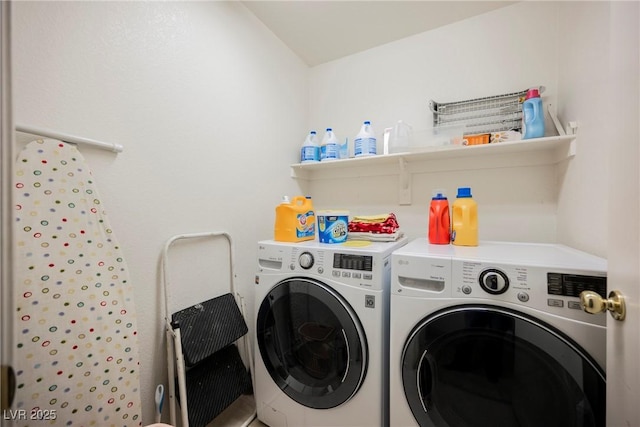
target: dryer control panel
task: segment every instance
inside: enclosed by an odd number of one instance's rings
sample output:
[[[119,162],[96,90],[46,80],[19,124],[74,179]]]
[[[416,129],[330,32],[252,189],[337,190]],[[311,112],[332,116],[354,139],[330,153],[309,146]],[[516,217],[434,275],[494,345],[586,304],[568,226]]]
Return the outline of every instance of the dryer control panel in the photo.
[[[606,295],[606,276],[582,274],[566,269],[550,269],[550,267],[493,263],[453,259],[452,264],[452,278],[451,289],[453,297],[486,299],[522,305],[539,310],[554,313],[560,316],[595,324],[605,324],[606,316],[595,316],[585,313],[581,308],[579,295],[584,290],[592,290],[602,295]]]
[[[572,274],[566,274],[549,272],[547,275],[547,290],[549,295],[554,295],[572,297],[579,297],[581,292],[587,290],[596,292],[603,298],[607,298],[607,284],[606,277],[600,277]]]
[[[431,245],[424,239],[417,239],[393,253],[392,294],[418,298],[459,300],[463,303],[474,301],[480,303],[504,303],[508,306],[524,306],[565,318],[602,326],[606,325],[606,316],[594,316],[582,311],[579,294],[585,290],[595,291],[603,297],[607,296],[606,260],[561,245],[551,244],[534,244],[499,242],[482,242],[476,247],[466,247]]]
[[[507,291],[509,287],[509,279],[507,275],[500,270],[494,269],[488,269],[481,272],[479,279],[479,283],[482,289],[491,294],[498,295],[503,293]]]

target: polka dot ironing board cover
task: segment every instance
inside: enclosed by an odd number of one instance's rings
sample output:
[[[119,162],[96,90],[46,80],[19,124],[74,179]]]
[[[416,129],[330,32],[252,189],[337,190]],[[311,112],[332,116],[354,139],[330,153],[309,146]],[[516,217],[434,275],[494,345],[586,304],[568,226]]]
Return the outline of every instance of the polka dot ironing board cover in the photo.
[[[43,139],[30,142],[18,156],[14,179],[16,214],[15,243],[16,311],[14,339],[15,343],[16,395],[13,405],[17,425],[98,426],[141,426],[136,316],[132,288],[122,251],[111,229],[89,168],[75,146],[51,139]]]

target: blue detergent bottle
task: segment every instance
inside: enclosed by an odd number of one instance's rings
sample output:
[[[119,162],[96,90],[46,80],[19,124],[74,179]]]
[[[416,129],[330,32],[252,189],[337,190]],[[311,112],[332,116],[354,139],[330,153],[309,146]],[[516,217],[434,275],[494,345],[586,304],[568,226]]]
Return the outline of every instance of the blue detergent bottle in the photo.
[[[522,128],[523,134],[523,139],[543,137],[545,129],[542,102],[538,88],[532,88],[527,91],[525,100],[523,104],[523,124]]]

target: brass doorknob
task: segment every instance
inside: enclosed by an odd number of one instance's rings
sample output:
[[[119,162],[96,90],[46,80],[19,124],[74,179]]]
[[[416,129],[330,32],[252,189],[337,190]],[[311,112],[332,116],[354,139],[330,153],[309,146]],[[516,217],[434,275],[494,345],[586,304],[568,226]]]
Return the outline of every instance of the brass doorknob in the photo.
[[[626,313],[626,309],[624,297],[619,291],[615,290],[610,292],[607,299],[601,297],[598,293],[591,291],[583,291],[580,295],[580,303],[583,310],[588,313],[592,314],[596,314],[604,312],[608,310],[614,319],[620,321],[624,320]]]

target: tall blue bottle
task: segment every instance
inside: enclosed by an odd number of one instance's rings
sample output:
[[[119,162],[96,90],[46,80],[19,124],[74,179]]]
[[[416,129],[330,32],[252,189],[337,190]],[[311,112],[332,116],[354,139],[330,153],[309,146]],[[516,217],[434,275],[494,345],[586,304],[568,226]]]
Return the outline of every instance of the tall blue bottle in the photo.
[[[545,128],[544,121],[544,116],[541,97],[537,88],[532,88],[528,90],[523,106],[523,139],[543,137]]]

